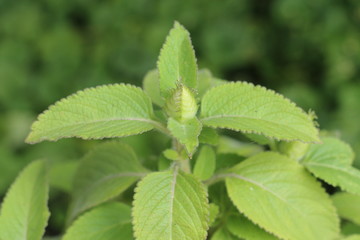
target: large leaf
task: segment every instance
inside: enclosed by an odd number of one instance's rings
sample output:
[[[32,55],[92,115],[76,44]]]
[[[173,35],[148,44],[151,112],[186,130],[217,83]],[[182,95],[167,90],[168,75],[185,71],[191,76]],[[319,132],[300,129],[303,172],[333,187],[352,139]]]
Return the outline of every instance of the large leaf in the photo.
[[[357,235],[346,236],[348,237],[343,238],[343,240],[360,240],[360,234],[355,234]]]
[[[336,194],[332,196],[332,199],[334,204],[337,209],[338,213],[341,217],[357,224],[360,225],[360,196],[352,194],[342,192],[340,193],[336,193]]]
[[[196,161],[193,172],[195,176],[196,176],[201,180],[205,180],[211,177],[213,174],[215,170],[216,164],[216,156],[214,151],[211,147],[204,145],[201,149],[197,158]]]
[[[45,140],[55,141],[61,138],[77,137],[85,139],[97,139],[128,136],[151,130],[157,123],[151,119],[153,112],[150,98],[139,88],[130,85],[120,84],[115,84],[86,89],[59,101],[38,117],[38,119],[32,126],[32,130],[26,141],[29,143],[36,143]]]
[[[187,121],[183,123],[180,122],[172,118],[169,118],[167,126],[171,133],[179,142],[185,146],[188,153],[191,156],[196,149],[199,143],[199,142],[198,138],[201,132],[202,126],[198,119],[196,118]]]
[[[241,215],[234,215],[236,216],[231,216],[227,221],[226,225],[228,230],[233,234],[238,237],[247,240],[279,240],[276,237],[268,233],[253,223],[245,217]]]
[[[50,214],[47,207],[48,193],[48,187],[45,163],[42,161],[35,161],[25,168],[12,185],[6,196],[2,205],[0,220],[0,240],[40,240],[45,231],[45,228]]]
[[[139,162],[133,150],[127,145],[117,142],[108,142],[100,145],[82,159],[81,163],[75,176],[74,189],[73,188],[74,198],[70,213],[70,220],[78,214],[83,211],[106,201],[117,196],[129,187],[148,172]]]
[[[179,23],[175,22],[174,26],[167,37],[165,42],[160,52],[160,55],[158,61],[158,67],[160,78],[160,90],[162,95],[166,97],[169,95],[169,90],[174,89],[179,81],[190,88],[197,88],[197,70],[196,59],[194,51],[191,42],[190,36],[187,30],[182,26]]]
[[[135,236],[137,240],[151,239],[152,240],[181,240],[185,239],[192,240],[205,240],[207,234],[209,215],[209,208],[206,191],[202,183],[191,175],[180,172],[176,168],[172,170],[164,172],[153,173],[145,177],[138,185],[134,199],[133,214],[133,221]]]
[[[327,137],[322,139],[323,143],[311,145],[302,162],[310,172],[311,172],[317,177],[322,179],[333,186],[338,186],[345,191],[356,194],[360,194],[360,171],[357,169],[351,166],[354,158],[354,154],[350,146],[343,142],[335,138]]]
[[[262,87],[243,82],[225,84],[211,89],[203,96],[201,112],[202,117],[201,121],[207,126],[232,129],[246,133],[254,133],[281,140],[298,140],[306,142],[319,142],[318,131],[314,125],[312,118],[293,103],[286,99],[282,96]]]
[[[328,196],[315,179],[307,173],[305,169],[295,161],[289,159],[282,155],[271,152],[264,152],[248,159],[231,169],[231,173],[227,174],[226,184],[229,195],[236,207],[251,220],[268,231],[283,239],[302,240],[335,239],[339,233],[339,221],[335,210]]]
[[[135,238],[133,238],[131,221],[131,208],[123,203],[111,203],[98,207],[85,214],[78,219],[74,223],[67,231],[62,240],[112,240],[116,239],[127,240],[131,240]]]

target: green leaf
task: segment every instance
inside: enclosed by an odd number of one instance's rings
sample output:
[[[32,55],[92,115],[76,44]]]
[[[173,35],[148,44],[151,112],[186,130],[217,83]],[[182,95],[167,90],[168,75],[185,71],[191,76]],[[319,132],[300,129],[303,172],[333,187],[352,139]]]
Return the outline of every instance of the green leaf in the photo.
[[[261,152],[263,151],[263,147],[259,146],[256,144],[246,142],[242,142],[232,138],[225,136],[221,136],[219,141],[218,148],[218,153],[227,154],[235,154],[241,156],[248,157]]]
[[[234,235],[240,238],[247,240],[277,240],[278,238],[265,231],[242,215],[238,215],[234,216],[231,216],[227,221],[226,225],[228,230]]]
[[[195,53],[192,45],[189,33],[183,26],[176,22],[167,37],[165,42],[160,52],[160,55],[158,61],[158,67],[160,78],[160,90],[162,95],[166,97],[169,96],[169,90],[176,88],[178,82],[182,83],[188,87],[196,89],[197,87],[197,69]]]
[[[149,95],[153,103],[161,107],[164,105],[164,99],[161,95],[160,93],[159,80],[159,74],[157,70],[158,69],[156,69],[149,71],[145,76],[145,77],[143,81],[143,88],[145,92]]]
[[[331,197],[335,206],[340,217],[341,217],[357,224],[360,225],[360,196],[348,193],[342,192],[341,193],[337,193]]]
[[[269,145],[273,143],[273,140],[266,137],[262,135],[251,133],[245,133],[244,135],[249,139],[254,142],[261,145]]]
[[[179,122],[172,118],[168,118],[168,124],[167,126],[171,133],[180,143],[186,147],[187,153],[191,156],[196,149],[199,143],[198,138],[200,134],[202,127],[201,123],[195,118],[187,121],[183,123]]]
[[[219,142],[219,136],[216,130],[212,128],[207,127],[203,127],[199,137],[199,142],[201,143],[208,144],[216,146]]]
[[[120,84],[115,84],[86,89],[59,101],[38,117],[38,119],[32,126],[32,130],[26,140],[29,143],[36,143],[45,140],[55,141],[62,138],[77,137],[85,139],[99,139],[106,138],[121,137],[138,134],[151,130],[158,123],[151,119],[153,112],[150,98],[139,88],[130,85]]]
[[[49,188],[48,188],[46,168],[44,161],[34,161],[22,171],[9,190],[3,202],[0,217],[0,239],[5,240],[40,240],[44,234],[48,219],[50,215],[47,205]]]
[[[112,240],[117,239],[126,240],[130,240],[134,239],[133,237],[131,221],[131,208],[123,203],[109,203],[102,206],[96,208],[86,213],[77,220],[72,225],[67,231],[65,235],[62,240]]]
[[[181,240],[185,239],[192,240],[205,240],[207,234],[209,214],[209,208],[206,191],[204,185],[191,175],[179,172],[177,167],[171,171],[152,173],[145,177],[138,185],[135,192],[133,207],[133,221],[135,236],[137,240],[149,239],[164,240]]]
[[[202,147],[196,160],[195,166],[194,167],[193,174],[199,178],[201,180],[205,180],[211,177],[213,174],[215,170],[216,162],[216,158],[214,150],[211,147],[207,146],[202,146]]]
[[[360,234],[360,225],[358,225],[354,223],[349,221],[346,221],[342,223],[341,229],[341,233],[344,235]]]
[[[220,212],[220,210],[219,206],[218,206],[214,203],[210,203],[209,206],[209,213],[210,211],[209,220],[209,226],[212,226],[217,218]]]
[[[218,229],[213,235],[211,238],[211,240],[236,240],[240,239],[236,237],[231,234],[226,228],[222,227],[223,228]]]
[[[81,162],[75,177],[73,193],[73,202],[71,206],[69,219],[71,220],[80,213],[85,210],[95,206],[119,195],[139,179],[147,174],[148,170],[141,166],[133,150],[129,146],[119,142],[107,142],[100,145],[84,157]]]
[[[356,234],[358,235],[353,235],[345,237],[343,240],[360,240],[360,234]]]
[[[277,148],[279,152],[283,154],[296,161],[300,161],[304,156],[307,152],[309,148],[310,144],[297,141],[293,141],[291,142],[282,142],[278,143]]]
[[[302,162],[310,172],[311,172],[317,177],[322,179],[333,186],[338,186],[345,191],[356,194],[360,194],[360,171],[357,169],[351,166],[354,158],[354,154],[350,146],[343,142],[333,137],[322,138],[323,143],[311,145]]]
[[[317,181],[311,176],[306,171],[303,167],[296,162],[282,155],[271,152],[264,152],[256,155],[242,162],[230,170],[231,173],[227,174],[226,184],[229,195],[238,210],[248,217],[252,221],[262,227],[267,231],[281,238],[287,239],[302,240],[335,239],[339,234],[339,221],[334,208],[328,196]]]
[[[227,83],[227,81],[214,78],[211,73],[208,69],[200,69],[198,72],[197,76],[198,78],[198,89],[199,97],[202,98],[203,96],[210,88]]]
[[[270,90],[244,82],[233,82],[210,89],[203,98],[201,111],[202,121],[205,126],[220,128],[226,128],[247,133],[253,133],[265,135],[266,137],[289,141],[298,140],[305,142],[319,142],[318,131],[315,127],[311,116],[304,112],[294,104],[282,96]]]

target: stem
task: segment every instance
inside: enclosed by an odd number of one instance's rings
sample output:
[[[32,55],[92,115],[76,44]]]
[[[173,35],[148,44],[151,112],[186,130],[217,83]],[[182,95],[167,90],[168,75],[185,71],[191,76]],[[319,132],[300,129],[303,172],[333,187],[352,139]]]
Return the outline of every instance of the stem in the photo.
[[[206,185],[209,186],[214,184],[224,179],[225,178],[230,177],[233,175],[230,173],[219,173],[214,175],[210,178],[202,182]]]
[[[166,127],[166,126],[161,123],[157,121],[151,121],[151,122],[157,130],[172,138],[173,137],[170,132]]]

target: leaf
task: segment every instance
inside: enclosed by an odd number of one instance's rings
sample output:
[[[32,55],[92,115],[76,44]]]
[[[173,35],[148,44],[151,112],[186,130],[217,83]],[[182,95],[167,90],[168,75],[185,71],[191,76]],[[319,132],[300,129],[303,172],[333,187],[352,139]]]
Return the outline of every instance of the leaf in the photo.
[[[210,88],[227,83],[227,81],[219,79],[214,78],[211,73],[208,69],[200,69],[198,72],[197,76],[198,78],[198,89],[199,97],[202,98],[203,96]]]
[[[262,135],[251,133],[244,133],[245,136],[252,141],[258,144],[263,145],[269,145],[273,143],[274,142],[273,140],[266,137]]]
[[[182,144],[186,147],[187,153],[191,156],[197,147],[199,143],[198,138],[200,134],[202,127],[201,123],[195,118],[187,121],[183,123],[181,123],[172,118],[168,118],[168,124],[167,126],[173,136]]]
[[[157,70],[158,69],[156,69],[149,71],[145,76],[145,77],[143,81],[143,88],[145,92],[149,95],[153,103],[161,107],[163,106],[165,101],[164,100],[160,93],[159,80],[159,74]]]
[[[217,153],[230,154],[236,154],[240,156],[248,157],[261,152],[263,151],[263,147],[259,146],[256,144],[246,142],[242,142],[232,138],[225,136],[221,136],[219,141]]]
[[[59,189],[65,192],[70,193],[72,189],[72,185],[74,178],[73,180],[77,167],[78,169],[79,162],[77,161],[59,161],[52,165],[49,171],[49,182],[51,187],[54,187]]]
[[[335,206],[340,217],[341,217],[357,224],[360,225],[360,196],[348,193],[342,192],[341,193],[337,193],[331,197]]]
[[[87,209],[95,206],[119,195],[142,177],[148,173],[148,172],[139,162],[134,151],[129,146],[119,142],[107,142],[100,145],[84,157],[81,162],[75,177],[73,196],[73,202],[71,206],[69,219],[71,220],[80,213]]]
[[[219,136],[216,130],[212,128],[207,127],[203,127],[199,137],[199,142],[201,143],[208,144],[216,146],[218,144],[219,140]]]
[[[35,161],[30,164],[22,171],[9,190],[3,202],[0,217],[0,239],[5,240],[40,240],[44,234],[48,219],[50,215],[47,205],[49,191],[45,163],[42,161]]]
[[[203,146],[200,151],[198,156],[194,167],[193,174],[199,178],[201,180],[205,180],[211,177],[213,174],[215,170],[216,160],[215,152],[214,151],[211,147],[207,146]]]
[[[360,225],[358,225],[354,223],[347,221],[345,222],[343,222],[341,228],[341,232],[343,235],[360,234]]]
[[[192,240],[205,240],[207,235],[209,212],[209,207],[207,199],[207,195],[204,185],[191,175],[181,172],[176,168],[170,171],[153,173],[145,177],[138,185],[135,192],[133,207],[133,221],[135,236],[137,240],[149,239],[164,240],[181,240],[185,239]]]
[[[26,140],[29,143],[36,143],[46,140],[55,141],[62,138],[77,137],[85,139],[99,139],[106,138],[121,137],[138,134],[151,130],[158,123],[151,119],[153,112],[150,98],[139,88],[130,85],[120,84],[115,84],[86,89],[59,101],[39,116],[37,121],[32,126],[32,130]]]
[[[353,235],[345,237],[343,240],[360,240],[360,234],[355,234],[357,235]]]
[[[317,181],[307,173],[303,167],[296,162],[276,153],[270,152],[266,152],[255,155],[232,168],[227,176],[226,185],[230,198],[238,209],[241,212],[252,221],[271,233],[283,239],[303,240],[334,239],[339,235],[339,221],[334,208],[328,196]]]
[[[237,240],[240,239],[236,237],[231,234],[226,228],[222,227],[223,228],[218,229],[211,238],[211,240]]]
[[[334,186],[338,186],[345,191],[356,194],[360,194],[360,171],[357,169],[351,166],[354,158],[354,154],[350,146],[343,142],[333,137],[322,138],[323,144],[311,145],[302,162],[310,172],[311,172],[317,177]]]
[[[228,230],[234,235],[242,239],[249,240],[278,240],[278,238],[277,238],[269,233],[268,233],[255,224],[253,223],[245,217],[241,215],[238,215],[234,216],[230,216],[226,224]]]
[[[279,152],[283,154],[296,161],[300,161],[304,156],[307,152],[309,148],[310,144],[297,141],[293,141],[291,142],[281,142],[277,144],[277,148]]]
[[[131,221],[131,208],[123,203],[115,203],[109,203],[96,208],[86,213],[77,220],[72,225],[67,231],[65,235],[62,240],[112,240],[117,239],[126,240],[130,240],[134,239],[133,237]]]
[[[190,36],[187,30],[181,25],[177,22],[175,22],[174,26],[169,33],[163,46],[160,52],[160,55],[158,61],[158,69],[160,77],[160,91],[163,96],[166,97],[169,95],[169,90],[176,88],[176,84],[179,82],[182,83],[188,87],[196,89],[197,87],[197,69],[195,53],[191,41]]]
[[[226,128],[247,133],[252,133],[265,135],[266,137],[289,141],[298,140],[305,142],[319,142],[318,131],[315,127],[311,116],[304,112],[294,104],[282,96],[270,90],[244,82],[233,82],[210,89],[203,98],[201,112],[201,120],[205,126],[217,128]]]
[[[212,226],[217,218],[219,214],[220,211],[219,206],[218,206],[214,203],[210,203],[209,206],[209,214],[210,212],[209,219],[209,226]]]

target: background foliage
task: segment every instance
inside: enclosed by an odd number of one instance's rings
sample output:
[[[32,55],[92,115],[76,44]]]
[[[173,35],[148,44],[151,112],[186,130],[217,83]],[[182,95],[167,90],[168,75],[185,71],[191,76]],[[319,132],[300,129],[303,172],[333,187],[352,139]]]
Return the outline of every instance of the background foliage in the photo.
[[[311,109],[317,113],[321,128],[337,132],[345,141],[349,142],[360,157],[360,2],[356,0],[333,1],[319,0],[263,0],[257,1],[243,0],[205,1],[181,0],[159,0],[155,1],[137,0],[128,1],[114,0],[101,1],[89,0],[58,1],[54,0],[19,1],[1,0],[0,8],[0,199],[21,168],[30,161],[41,158],[47,159],[52,165],[51,183],[58,190],[52,190],[50,204],[53,213],[50,222],[49,233],[58,233],[63,226],[64,214],[60,207],[68,204],[67,190],[71,187],[71,175],[80,157],[97,141],[62,140],[57,143],[42,143],[31,147],[23,143],[34,117],[57,100],[84,88],[103,84],[125,82],[140,86],[145,72],[154,68],[159,50],[175,19],[182,23],[191,33],[198,60],[199,69],[205,67],[211,69],[215,76],[230,80],[244,80],[276,90],[290,98],[306,110]],[[141,158],[157,156],[164,143],[161,138],[158,144],[146,139],[159,137],[149,132],[140,138],[132,137],[126,141],[133,145]],[[360,158],[357,157],[356,165],[360,167]]]

